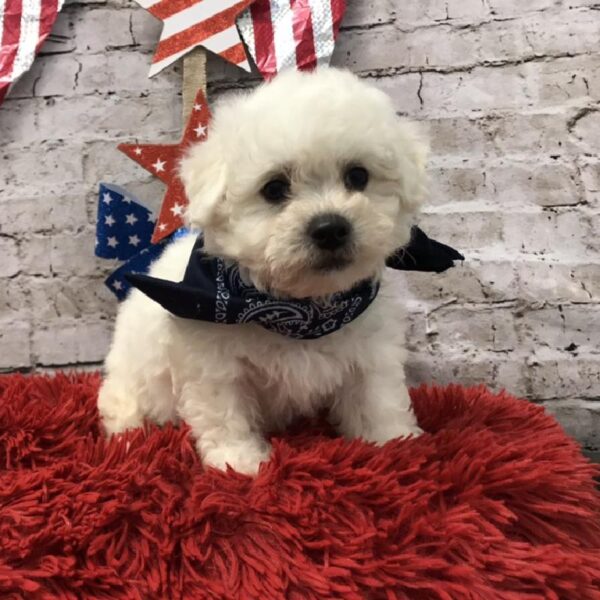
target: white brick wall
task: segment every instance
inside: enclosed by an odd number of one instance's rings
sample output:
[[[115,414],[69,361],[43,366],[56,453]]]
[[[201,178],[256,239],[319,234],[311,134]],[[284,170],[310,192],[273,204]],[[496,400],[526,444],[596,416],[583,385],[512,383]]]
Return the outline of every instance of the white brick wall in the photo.
[[[463,249],[469,258],[465,266],[438,277],[411,273],[398,280],[410,299],[410,374],[413,381],[485,383],[543,402],[590,451],[600,453],[600,130],[600,17],[598,0],[420,0],[349,0],[349,7],[334,61],[358,72],[392,95],[400,113],[422,122],[432,138],[431,197],[421,223],[432,234]],[[114,149],[118,142],[131,140],[168,141],[178,137],[181,124],[181,67],[175,67],[150,80],[145,76],[161,25],[129,0],[88,0],[67,3],[55,30],[69,38],[64,44],[50,44],[0,110],[0,370],[95,365],[104,358],[116,304],[101,282],[112,265],[93,257],[96,186],[100,179],[121,183],[156,208],[161,197],[162,185]],[[254,80],[217,60],[209,62],[212,95],[231,86],[252,85]]]

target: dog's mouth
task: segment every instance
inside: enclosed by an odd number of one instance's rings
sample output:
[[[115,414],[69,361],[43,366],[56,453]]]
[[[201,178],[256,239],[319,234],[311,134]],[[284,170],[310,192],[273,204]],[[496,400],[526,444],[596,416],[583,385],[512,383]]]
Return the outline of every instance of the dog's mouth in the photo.
[[[340,271],[346,268],[352,263],[352,259],[346,255],[328,255],[320,257],[314,262],[313,267],[314,270],[319,272],[336,271]]]
[[[354,262],[355,256],[355,249],[351,246],[331,251],[321,251],[313,255],[313,259],[311,263],[312,270],[322,273],[330,271],[340,271],[348,267]]]

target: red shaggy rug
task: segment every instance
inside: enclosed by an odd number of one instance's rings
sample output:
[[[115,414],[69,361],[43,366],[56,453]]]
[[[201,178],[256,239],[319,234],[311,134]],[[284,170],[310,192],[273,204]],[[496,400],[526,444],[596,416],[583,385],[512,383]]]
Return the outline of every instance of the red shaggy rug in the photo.
[[[395,441],[382,448],[336,438],[322,423],[302,424],[273,441],[273,457],[256,478],[202,469],[187,430],[170,427],[133,432],[125,439],[106,441],[100,436],[95,401],[100,378],[94,374],[50,377],[0,376],[0,599],[176,599],[321,600],[600,599],[600,497],[592,481],[596,470],[581,455],[577,447],[539,407],[506,395],[495,395],[483,388],[421,388],[412,393],[419,422],[427,433],[418,439]]]

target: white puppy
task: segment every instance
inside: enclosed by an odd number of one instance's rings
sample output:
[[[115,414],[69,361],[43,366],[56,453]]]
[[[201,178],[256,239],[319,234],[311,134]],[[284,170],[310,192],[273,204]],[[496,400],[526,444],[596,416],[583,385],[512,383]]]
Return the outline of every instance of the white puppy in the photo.
[[[314,74],[286,73],[248,94],[224,101],[215,111],[208,140],[192,147],[180,168],[189,200],[188,224],[204,231],[206,252],[237,262],[243,276],[257,288],[279,298],[319,298],[350,289],[365,278],[384,279],[381,291],[364,313],[336,332],[317,339],[293,339],[267,330],[256,324],[225,325],[175,317],[136,289],[121,306],[98,403],[104,425],[109,435],[140,426],[146,417],[161,423],[181,418],[191,426],[198,450],[207,465],[255,474],[261,461],[268,460],[270,449],[263,433],[286,426],[297,415],[312,415],[325,407],[342,435],[382,443],[396,437],[420,433],[413,414],[404,376],[404,332],[397,305],[385,286],[385,257],[408,242],[414,214],[423,198],[426,148],[410,126],[398,119],[389,97],[344,70],[326,69]],[[150,275],[174,281],[181,281],[195,240],[191,235],[173,242],[151,268]]]

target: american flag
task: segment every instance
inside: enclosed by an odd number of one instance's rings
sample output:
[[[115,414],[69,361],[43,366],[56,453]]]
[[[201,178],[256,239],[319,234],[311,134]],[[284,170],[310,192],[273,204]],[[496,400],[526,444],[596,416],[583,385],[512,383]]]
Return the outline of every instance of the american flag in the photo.
[[[0,103],[3,101],[11,85],[30,68],[38,51],[50,33],[58,13],[62,7],[64,0],[0,0]]]
[[[95,254],[102,258],[127,261],[111,274],[105,282],[107,286],[120,300],[124,299],[130,287],[124,276],[128,273],[147,273],[151,263],[163,252],[164,244],[150,244],[155,222],[153,214],[124,189],[116,185],[100,184],[96,232],[96,243]]]
[[[153,76],[180,58],[196,46],[202,46],[244,69],[249,70],[249,64],[235,24],[236,19],[254,0],[135,0],[155,17],[164,22],[160,40],[153,58],[149,76]]]
[[[311,70],[323,65],[329,64],[346,7],[346,0],[256,0],[237,22],[242,37],[259,70],[265,79],[269,79],[285,68],[295,68],[299,70]]]

